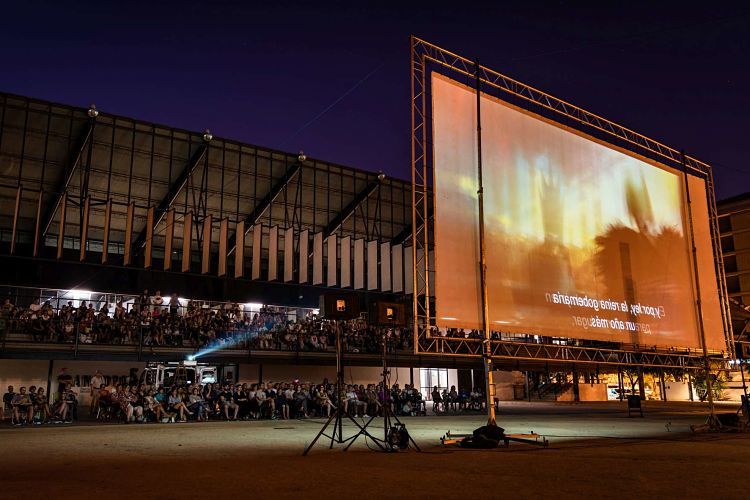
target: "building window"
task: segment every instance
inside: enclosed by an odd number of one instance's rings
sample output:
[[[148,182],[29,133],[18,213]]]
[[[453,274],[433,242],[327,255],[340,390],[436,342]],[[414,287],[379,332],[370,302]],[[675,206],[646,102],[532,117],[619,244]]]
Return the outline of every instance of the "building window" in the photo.
[[[718,221],[719,229],[720,233],[724,233],[733,231],[732,230],[731,217],[729,216],[719,216]]]
[[[420,371],[421,391],[427,400],[431,400],[432,398],[431,394],[434,387],[437,386],[438,390],[442,392],[443,390],[448,388],[448,368],[421,368]]]
[[[735,255],[732,255],[724,257],[724,265],[726,273],[734,273],[738,271],[737,258]]]
[[[740,282],[738,276],[729,276],[726,278],[727,292],[731,294],[740,292]]]
[[[734,251],[734,241],[732,237],[733,236],[722,236],[721,239],[721,243],[722,251],[725,252],[729,252]]]

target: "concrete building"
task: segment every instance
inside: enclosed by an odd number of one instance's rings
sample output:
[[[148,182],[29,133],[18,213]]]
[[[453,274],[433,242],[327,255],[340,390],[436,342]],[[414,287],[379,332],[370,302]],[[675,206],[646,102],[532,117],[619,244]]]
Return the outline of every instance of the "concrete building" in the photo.
[[[719,228],[721,235],[721,240],[728,293],[730,297],[745,305],[750,305],[750,192],[717,202]]]
[[[737,354],[743,357],[750,355],[750,192],[717,202],[718,219],[726,278],[727,289],[730,302],[730,311]]]

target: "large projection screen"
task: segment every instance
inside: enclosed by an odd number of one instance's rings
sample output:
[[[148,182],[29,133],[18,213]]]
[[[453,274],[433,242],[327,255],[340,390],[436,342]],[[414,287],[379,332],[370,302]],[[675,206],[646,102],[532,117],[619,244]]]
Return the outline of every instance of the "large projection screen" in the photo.
[[[700,286],[707,347],[711,350],[726,350],[710,236],[705,182],[688,175],[699,273],[694,277],[684,173],[621,150],[485,94],[481,98],[482,153],[489,312],[491,329],[504,332],[597,340],[667,347],[701,348],[698,318],[696,280]],[[434,72],[431,79],[433,115],[436,274],[435,281],[435,316],[438,327],[478,329],[482,326],[479,270],[476,91]]]

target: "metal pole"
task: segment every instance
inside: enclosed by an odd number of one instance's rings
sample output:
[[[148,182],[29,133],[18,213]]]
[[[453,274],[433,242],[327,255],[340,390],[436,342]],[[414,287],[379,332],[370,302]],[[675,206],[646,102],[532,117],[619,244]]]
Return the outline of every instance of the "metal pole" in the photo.
[[[383,333],[382,338],[383,345],[382,356],[382,366],[383,370],[382,374],[383,380],[383,414],[384,436],[384,442],[388,444],[389,443],[388,436],[390,426],[389,415],[389,403],[386,398],[386,395],[388,390],[388,372],[386,359],[387,353],[387,347],[386,345],[387,337],[385,333]]]
[[[138,355],[138,361],[142,361],[143,357],[143,327],[139,325],[139,334]]]
[[[336,337],[337,363],[337,383],[336,390],[338,417],[340,417],[343,409],[341,398],[341,393],[343,389],[344,378],[343,367],[343,346],[341,336],[341,326],[339,321],[335,321]],[[342,418],[336,418],[337,422],[335,424],[331,445],[332,447],[337,431],[338,433],[338,438],[340,443],[343,438]],[[384,390],[384,400],[385,398],[385,388]]]
[[[478,201],[479,207],[480,278],[482,302],[482,319],[484,336],[482,352],[486,383],[486,390],[488,425],[496,425],[494,402],[495,389],[493,379],[491,336],[489,324],[489,311],[486,272],[486,249],[484,227],[484,209],[483,186],[482,157],[481,114],[480,68],[478,59],[475,64],[477,142]]]
[[[529,402],[531,401],[530,387],[530,383],[529,376],[530,378],[529,371],[525,371],[525,387],[526,397]]]
[[[75,339],[74,342],[75,342],[74,349],[74,359],[78,358],[79,339],[80,333],[80,322],[76,322],[74,330]]]
[[[681,157],[683,168],[685,192],[686,196],[690,238],[690,243],[692,254],[692,259],[695,281],[696,304],[698,317],[698,324],[703,355],[707,394],[709,405],[709,422],[713,424],[716,420],[714,409],[714,404],[710,368],[710,364],[708,356],[702,307],[700,287],[700,282],[698,272],[697,249],[695,243],[695,238],[692,214],[691,200],[689,188],[688,176],[684,152],[682,152]]]

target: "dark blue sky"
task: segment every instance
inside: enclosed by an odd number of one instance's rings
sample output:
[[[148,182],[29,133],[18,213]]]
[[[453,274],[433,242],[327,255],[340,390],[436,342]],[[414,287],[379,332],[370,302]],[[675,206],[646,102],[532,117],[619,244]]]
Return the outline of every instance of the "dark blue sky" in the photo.
[[[590,110],[713,164],[719,198],[750,190],[750,163],[745,150],[750,139],[750,8],[744,3],[707,2],[692,8],[690,2],[662,3],[657,7],[631,2],[582,3],[556,2],[485,6],[468,2],[402,2],[389,7],[357,1],[325,3],[229,1],[199,2],[87,2],[30,0],[4,5],[0,22],[0,90],[82,106],[94,102],[101,110],[198,131],[208,127],[216,135],[295,152],[302,148],[309,156],[409,178],[409,59],[408,34],[412,33]]]

